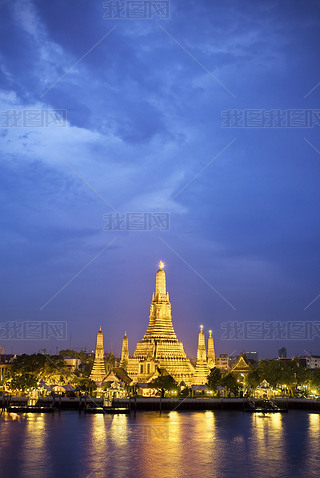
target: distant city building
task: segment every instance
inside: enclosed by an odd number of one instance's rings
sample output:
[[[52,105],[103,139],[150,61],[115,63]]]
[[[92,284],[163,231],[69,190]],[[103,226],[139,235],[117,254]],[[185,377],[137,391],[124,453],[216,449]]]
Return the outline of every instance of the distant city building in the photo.
[[[16,355],[14,354],[0,354],[0,363],[11,363],[16,357]]]
[[[259,362],[259,359],[258,352],[245,352],[245,355],[247,359],[253,361],[257,363]]]
[[[306,367],[307,367],[307,364],[306,357],[295,357],[291,358],[278,358],[279,361],[286,363],[288,363],[288,364],[297,359],[299,366]]]
[[[300,360],[305,360],[306,364],[306,367],[312,369],[316,369],[320,368],[320,356],[318,355],[307,355],[309,356],[304,356],[298,357],[300,362]]]
[[[229,356],[229,367],[232,367],[238,360],[240,356],[238,355],[236,356]]]
[[[0,355],[3,355],[5,353],[4,350],[4,346],[0,346]]]
[[[6,364],[0,363],[0,385],[7,375],[8,375],[11,368],[12,364]]]
[[[0,385],[1,383],[9,373],[12,366],[12,362],[16,355],[10,354],[0,354]]]
[[[282,358],[287,358],[287,349],[284,347],[283,347],[279,349],[278,352],[278,358],[284,359]]]
[[[218,358],[217,356],[215,359],[215,367],[216,367],[222,370],[227,370],[229,367],[229,359],[228,354],[220,354]]]
[[[307,368],[307,362],[306,358],[299,357],[298,360],[299,365],[304,367]],[[288,360],[287,358],[286,360]]]
[[[64,361],[68,367],[69,367],[71,371],[74,371],[79,369],[81,364],[81,360],[78,358],[74,358],[64,357]]]
[[[97,335],[97,338],[95,355],[93,367],[90,375],[90,379],[96,382],[101,382],[105,379],[106,373],[104,359],[103,335],[103,334],[100,326],[100,329]]]

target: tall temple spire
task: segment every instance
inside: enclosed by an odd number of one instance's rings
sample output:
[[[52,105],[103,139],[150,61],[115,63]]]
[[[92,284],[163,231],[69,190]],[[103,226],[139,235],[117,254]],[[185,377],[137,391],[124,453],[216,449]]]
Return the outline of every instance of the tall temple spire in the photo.
[[[214,341],[212,336],[212,332],[213,331],[209,330],[208,345],[208,350],[207,357],[208,365],[209,369],[214,368],[215,364],[215,358]]]
[[[198,339],[197,359],[198,362],[198,360],[202,361],[206,361],[206,356],[205,337],[203,331],[203,325],[201,325],[199,334]]]
[[[97,337],[95,355],[93,367],[90,375],[90,379],[96,382],[102,382],[106,375],[106,373],[104,359],[103,335],[103,334],[101,330],[101,325],[99,332],[98,330]]]
[[[155,291],[152,296],[152,300],[150,308],[149,323],[147,330],[141,342],[138,342],[133,357],[129,359],[128,364],[127,373],[136,381],[148,381],[160,368],[164,369],[179,383],[184,382],[188,385],[191,385],[194,368],[184,352],[183,343],[179,342],[172,324],[171,305],[168,292],[166,290],[166,276],[163,263],[161,260],[156,276],[156,284]]]
[[[128,338],[125,331],[125,334],[123,338],[122,347],[121,358],[120,363],[120,367],[124,368],[125,369],[127,368],[129,356],[128,343]]]
[[[205,342],[205,337],[203,331],[203,327],[201,324],[198,339],[197,358],[195,374],[192,382],[196,385],[203,385],[207,383],[207,377],[209,373],[209,368],[208,368],[206,351]]]
[[[148,337],[152,337],[153,340],[164,339],[172,339],[177,340],[176,334],[175,334],[172,323],[171,306],[169,299],[169,295],[166,291],[166,275],[164,269],[164,264],[161,260],[159,264],[159,269],[156,274],[156,284],[155,291],[152,296],[152,300],[150,308],[149,325],[144,338]]]

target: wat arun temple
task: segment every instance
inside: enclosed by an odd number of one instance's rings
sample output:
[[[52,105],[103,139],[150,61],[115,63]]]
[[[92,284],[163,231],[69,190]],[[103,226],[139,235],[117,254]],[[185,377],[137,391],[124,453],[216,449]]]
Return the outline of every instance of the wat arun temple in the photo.
[[[197,359],[194,366],[184,351],[183,343],[179,341],[173,327],[169,294],[166,289],[166,275],[164,269],[164,265],[161,260],[156,276],[156,284],[150,308],[149,324],[143,339],[137,345],[132,357],[129,357],[128,339],[126,332],[123,339],[120,366],[131,379],[133,383],[147,383],[160,375],[170,374],[177,383],[187,386],[196,385],[204,385],[207,381],[207,377],[215,362],[214,346],[211,331],[208,340],[208,354],[205,345],[205,337],[201,325],[198,340]],[[97,382],[104,382],[106,378],[104,360],[103,335],[100,327],[97,337],[97,344],[94,363],[90,378]]]

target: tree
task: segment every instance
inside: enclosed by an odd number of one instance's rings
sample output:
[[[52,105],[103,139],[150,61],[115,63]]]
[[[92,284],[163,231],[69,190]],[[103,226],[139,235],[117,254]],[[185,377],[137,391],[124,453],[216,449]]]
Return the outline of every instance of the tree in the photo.
[[[74,350],[70,349],[64,349],[59,352],[59,355],[66,358],[76,358],[80,359],[80,353]]]
[[[79,376],[80,374],[86,377],[89,377],[92,369],[94,359],[94,355],[86,353],[84,349],[79,352],[71,349],[64,349],[59,352],[59,355],[65,358],[77,358],[81,360],[81,372],[80,370],[74,371],[75,375]]]
[[[207,378],[208,379],[207,383],[210,390],[217,390],[217,386],[220,384],[221,376],[221,372],[219,368],[214,368],[210,370],[210,373]]]
[[[187,398],[187,397],[191,396],[192,392],[192,388],[187,387],[179,391],[179,397],[183,398]]]
[[[247,375],[246,379],[246,383],[249,388],[256,388],[263,380],[261,373],[259,369],[257,369],[250,371]]]
[[[152,380],[149,384],[150,388],[155,388],[161,391],[161,396],[164,397],[165,391],[177,390],[177,384],[176,382],[171,375],[160,375],[160,376]]]
[[[95,390],[97,389],[97,387],[94,381],[88,378],[85,378],[81,380],[78,386],[79,390],[87,392],[90,394]]]
[[[273,360],[263,360],[263,359],[259,361],[259,370],[261,378],[269,383],[271,387],[276,388],[281,383],[286,383],[283,380],[283,371],[280,366],[279,361]]]
[[[37,379],[31,373],[27,373],[23,375],[17,375],[12,378],[8,384],[11,390],[20,390],[25,391],[29,389],[36,388],[37,386]]]
[[[29,355],[25,354],[16,357],[12,364],[11,372],[12,382],[11,380],[12,385],[19,383],[23,383],[27,380],[30,381],[32,377],[36,383],[41,380],[48,383],[68,383],[71,378],[70,372],[63,359],[61,356],[49,356],[42,353]],[[23,377],[28,377],[25,381]]]
[[[220,382],[221,386],[227,387],[226,388],[228,392],[228,396],[229,398],[232,392],[236,398],[237,394],[238,396],[238,391],[240,387],[240,386],[235,375],[231,372],[226,374],[221,378]]]
[[[319,390],[320,388],[320,369],[314,369],[309,371],[309,382],[312,387]]]
[[[306,385],[310,380],[310,371],[301,365],[297,359],[290,360],[260,360],[256,376],[254,373],[248,375],[248,379],[252,381],[252,386],[256,386],[255,379],[259,379],[261,381],[265,379],[273,388],[280,387],[284,387],[292,397],[297,391],[297,386]]]
[[[87,355],[85,361],[82,361],[81,371],[82,371],[83,376],[89,378],[89,377],[91,373],[94,361],[94,355]]]

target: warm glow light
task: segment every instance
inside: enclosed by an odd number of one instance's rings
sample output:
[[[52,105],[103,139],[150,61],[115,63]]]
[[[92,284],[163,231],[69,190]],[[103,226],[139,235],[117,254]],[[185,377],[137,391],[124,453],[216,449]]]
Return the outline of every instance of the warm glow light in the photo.
[[[162,270],[164,268],[164,264],[163,261],[160,261],[159,266],[160,269]]]

